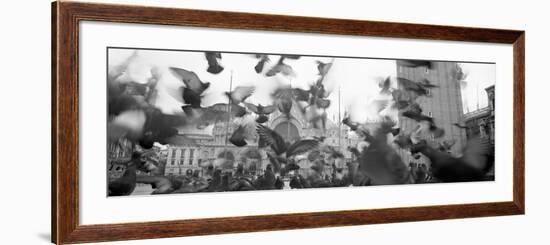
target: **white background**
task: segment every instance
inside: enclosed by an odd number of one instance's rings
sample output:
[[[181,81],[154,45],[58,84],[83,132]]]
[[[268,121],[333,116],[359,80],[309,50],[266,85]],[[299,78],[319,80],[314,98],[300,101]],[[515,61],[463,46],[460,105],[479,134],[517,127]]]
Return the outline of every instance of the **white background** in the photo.
[[[526,192],[527,212],[526,216],[498,217],[459,220],[420,222],[364,226],[256,233],[124,242],[117,244],[233,244],[279,244],[284,242],[301,243],[393,244],[397,243],[424,244],[505,243],[517,243],[529,240],[545,244],[548,239],[543,232],[547,230],[548,207],[547,174],[550,169],[544,147],[547,135],[544,129],[546,108],[544,100],[548,88],[546,76],[549,36],[546,23],[550,20],[546,13],[547,7],[526,2],[483,1],[464,1],[449,3],[434,1],[376,1],[371,3],[344,1],[319,3],[319,1],[253,1],[235,0],[222,2],[202,0],[181,2],[171,1],[154,1],[158,4],[191,8],[346,18],[457,25],[480,26],[498,28],[525,29],[527,33],[526,67],[527,93],[526,123],[527,127],[527,188]],[[50,94],[50,8],[49,1],[13,1],[11,6],[3,6],[0,14],[2,29],[0,57],[2,76],[2,116],[0,122],[2,130],[2,151],[4,171],[1,183],[4,191],[0,209],[2,232],[0,240],[4,244],[47,244],[49,239],[50,124]]]

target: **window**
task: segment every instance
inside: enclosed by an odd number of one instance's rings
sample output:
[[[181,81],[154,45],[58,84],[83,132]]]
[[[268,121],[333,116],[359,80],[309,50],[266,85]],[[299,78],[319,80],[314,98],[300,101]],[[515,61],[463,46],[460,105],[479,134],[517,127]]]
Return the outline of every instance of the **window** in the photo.
[[[171,151],[171,159],[168,159],[169,162],[171,162],[171,165],[175,165],[177,161],[176,156],[177,149],[176,148],[172,148]]]
[[[189,160],[188,164],[191,165],[193,164],[194,154],[194,149],[190,149],[189,152]]]
[[[185,149],[181,149],[180,161],[179,161],[181,165],[183,165],[185,160]]]

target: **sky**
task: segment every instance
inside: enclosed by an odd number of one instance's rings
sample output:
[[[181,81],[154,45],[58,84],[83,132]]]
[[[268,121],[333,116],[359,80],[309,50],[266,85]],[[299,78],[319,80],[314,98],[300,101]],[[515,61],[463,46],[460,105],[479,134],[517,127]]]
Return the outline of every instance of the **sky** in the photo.
[[[293,77],[278,75],[269,78],[263,74],[278,61],[279,55],[270,55],[271,62],[267,63],[262,74],[256,74],[254,67],[258,61],[252,54],[223,53],[220,63],[225,67],[224,71],[216,75],[205,72],[208,65],[203,52],[182,51],[114,49],[110,48],[109,53],[108,64],[110,68],[123,62],[134,55],[122,80],[146,83],[152,75],[151,70],[153,68],[160,72],[161,77],[157,87],[159,91],[159,98],[155,104],[166,114],[180,113],[182,103],[170,96],[170,92],[182,86],[182,82],[170,72],[169,67],[177,67],[195,72],[202,81],[210,82],[211,84],[204,97],[203,106],[208,106],[217,103],[227,103],[227,99],[222,92],[229,91],[230,79],[234,88],[238,86],[255,86],[257,91],[246,101],[256,104],[268,105],[272,103],[270,94],[277,86],[286,85],[306,89],[318,79],[317,61],[328,62],[334,62],[324,81],[325,86],[331,93],[329,97],[333,104],[327,109],[329,119],[336,121],[339,115],[343,117],[345,111],[349,112],[355,121],[376,120],[378,113],[369,110],[371,101],[380,99],[378,83],[387,76],[396,77],[396,64],[394,60],[354,58],[340,58],[303,56],[297,60],[286,59],[285,63],[292,66],[297,75]],[[487,105],[487,98],[484,88],[495,83],[495,64],[460,63],[464,71],[468,75],[462,91],[464,112],[472,111]],[[391,87],[397,87],[394,80]],[[337,106],[340,94],[340,108]]]
[[[464,81],[466,82],[466,86],[462,88],[463,109],[465,113],[473,111],[480,108],[486,107],[488,104],[488,98],[485,89],[490,86],[495,84],[496,80],[496,65],[494,64],[465,63],[460,63],[463,70],[467,75],[466,79]]]

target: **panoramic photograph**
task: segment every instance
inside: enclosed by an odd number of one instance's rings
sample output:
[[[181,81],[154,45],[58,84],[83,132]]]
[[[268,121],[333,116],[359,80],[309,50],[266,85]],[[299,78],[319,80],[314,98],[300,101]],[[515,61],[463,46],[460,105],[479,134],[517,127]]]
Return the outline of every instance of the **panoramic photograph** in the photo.
[[[107,136],[106,172],[108,181],[106,195],[110,197],[118,196],[215,192],[281,190],[389,185],[490,181],[495,180],[494,143],[494,106],[496,74],[495,63],[477,62],[401,59],[397,57],[349,57],[306,54],[241,53],[224,51],[147,49],[143,48],[109,47],[107,51]]]

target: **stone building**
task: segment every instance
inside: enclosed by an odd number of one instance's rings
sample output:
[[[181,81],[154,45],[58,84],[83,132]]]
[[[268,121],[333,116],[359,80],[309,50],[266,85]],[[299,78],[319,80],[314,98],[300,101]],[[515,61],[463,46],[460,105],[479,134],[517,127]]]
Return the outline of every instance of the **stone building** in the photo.
[[[131,157],[132,151],[131,153],[132,144],[129,140],[125,139],[122,139],[117,142],[110,142],[108,143],[107,156],[108,161],[111,161],[119,159],[128,159]]]
[[[107,146],[107,166],[109,178],[113,178],[115,174],[116,176],[121,172],[121,168],[126,169],[124,165],[119,163],[124,163],[131,160],[132,152],[138,148],[142,150],[139,145],[135,145],[129,140],[125,138],[122,138],[115,142],[109,142]],[[167,151],[162,149],[157,146],[153,146],[150,150],[146,150],[147,152],[145,159],[150,162],[154,164],[158,169],[155,174],[161,173],[165,173],[165,168],[167,155]],[[142,172],[138,170],[137,174],[146,175],[152,175],[155,173],[150,173]]]
[[[201,170],[203,165],[211,159],[211,155],[214,155],[215,146],[214,137],[209,135],[190,132],[183,135],[176,136],[175,144],[169,146],[167,150],[167,154],[165,171],[165,175],[184,175],[187,170]]]
[[[426,79],[438,87],[429,89],[428,96],[420,96],[415,100],[423,110],[422,114],[432,117],[438,127],[442,128],[445,132],[444,136],[436,139],[432,133],[427,133],[421,137],[426,139],[431,146],[438,147],[439,143],[455,141],[451,149],[451,154],[459,154],[466,143],[466,134],[465,130],[458,128],[452,124],[463,121],[463,109],[460,84],[455,74],[459,68],[458,64],[454,62],[432,62],[431,69],[424,67],[408,67],[397,64],[397,76],[414,81],[420,81]],[[409,133],[413,131],[417,126],[418,122],[400,115],[399,121],[402,132]],[[399,149],[400,154],[405,164],[412,163],[422,163],[429,164],[429,160],[423,156],[418,159],[413,158],[408,150]]]
[[[467,128],[466,131],[467,138],[480,137],[487,140],[494,146],[494,131],[495,127],[494,102],[494,85],[490,86],[485,89],[488,97],[488,106],[468,113],[464,114],[464,123]]]
[[[181,131],[177,143],[170,145],[168,149],[165,175],[183,175],[188,169],[197,170],[201,170],[210,165],[215,165],[218,167],[217,159],[223,158],[227,160],[225,165],[221,167],[223,169],[232,170],[239,164],[243,164],[245,168],[254,169],[260,174],[270,162],[264,150],[259,150],[259,158],[249,158],[244,155],[249,151],[257,151],[258,137],[246,142],[249,144],[244,147],[237,147],[226,141],[238,126],[236,122],[220,122],[213,125],[211,134],[206,132],[197,130],[191,130]],[[347,158],[351,158],[351,154],[346,150],[349,145],[356,145],[357,139],[349,134],[348,129],[327,119],[327,127],[324,135],[322,130],[313,128],[305,118],[296,105],[293,105],[289,118],[277,111],[271,114],[265,125],[271,128],[279,134],[287,141],[292,142],[298,139],[311,138],[314,136],[326,136],[325,143],[335,147],[341,150]],[[301,169],[310,169],[311,165],[308,161],[300,161]]]

